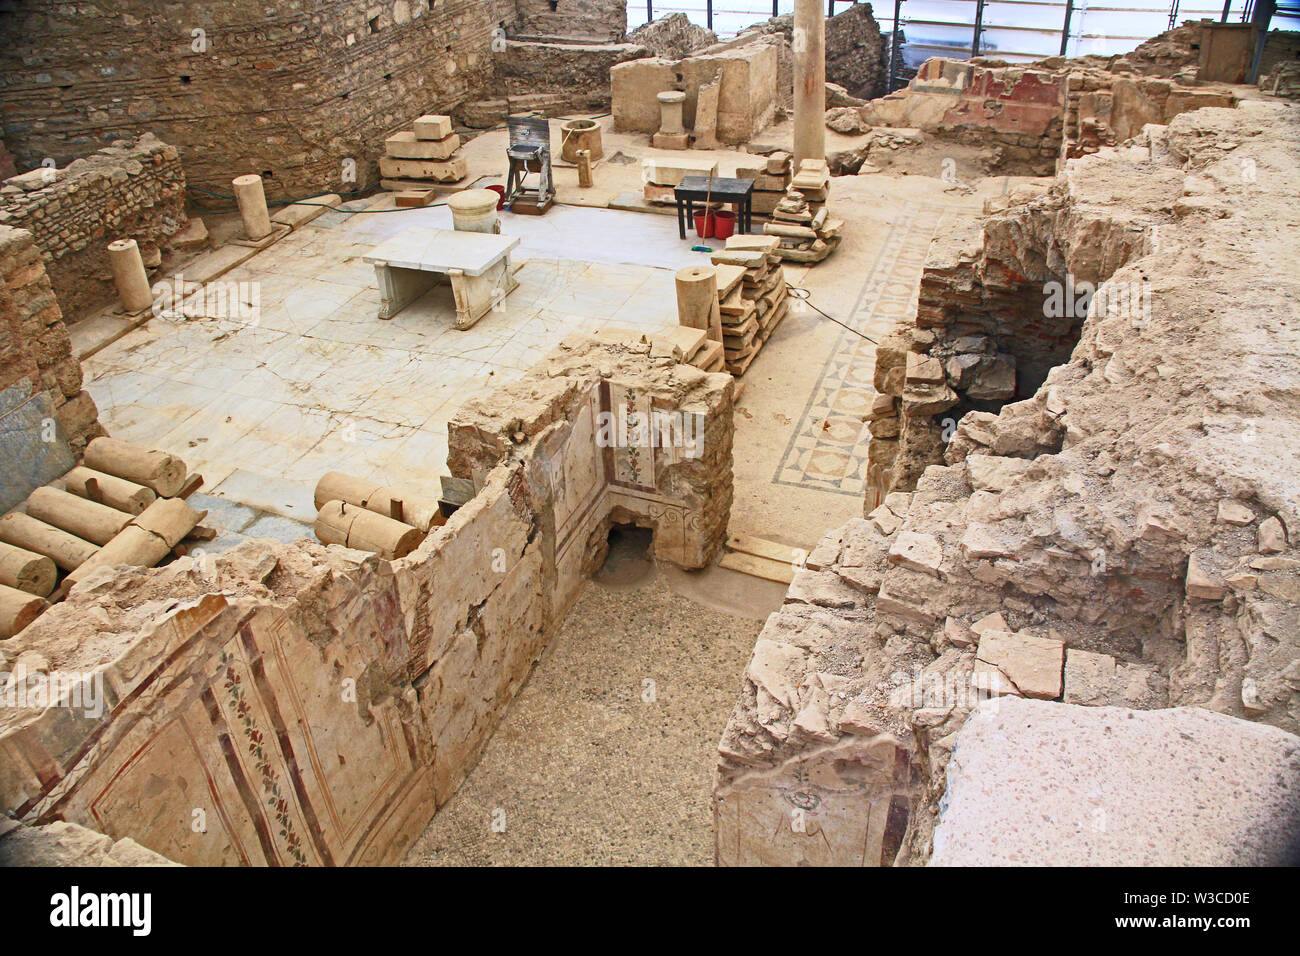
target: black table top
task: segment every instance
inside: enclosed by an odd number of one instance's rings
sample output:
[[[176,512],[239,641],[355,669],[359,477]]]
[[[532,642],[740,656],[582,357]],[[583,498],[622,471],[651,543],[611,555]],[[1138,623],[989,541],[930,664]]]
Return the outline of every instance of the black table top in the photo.
[[[726,178],[714,177],[712,181],[712,195],[721,198],[727,196],[747,196],[754,190],[755,179]],[[684,198],[695,198],[707,196],[710,188],[708,176],[686,176],[675,189],[675,196],[680,195]]]

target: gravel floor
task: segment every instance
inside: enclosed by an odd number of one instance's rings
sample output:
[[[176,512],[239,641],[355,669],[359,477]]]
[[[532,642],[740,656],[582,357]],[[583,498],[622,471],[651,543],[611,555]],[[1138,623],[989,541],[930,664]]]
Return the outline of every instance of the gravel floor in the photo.
[[[479,765],[410,849],[405,865],[712,865],[713,857],[711,792],[717,745],[762,620],[731,616],[676,594],[661,575],[627,543],[614,549],[604,571],[588,585],[494,735]]]

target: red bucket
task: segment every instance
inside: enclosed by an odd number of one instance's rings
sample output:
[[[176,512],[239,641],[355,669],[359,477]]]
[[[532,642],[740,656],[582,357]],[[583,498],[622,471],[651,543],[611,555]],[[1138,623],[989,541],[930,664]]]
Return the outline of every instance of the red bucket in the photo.
[[[712,238],[714,234],[715,217],[707,211],[703,212],[694,214],[695,229],[699,238]]]
[[[498,193],[501,198],[498,200],[497,209],[502,210],[504,206],[505,186],[501,185],[490,185],[485,188]]]
[[[726,240],[734,234],[737,217],[735,213],[727,210],[720,210],[714,213],[713,237]]]

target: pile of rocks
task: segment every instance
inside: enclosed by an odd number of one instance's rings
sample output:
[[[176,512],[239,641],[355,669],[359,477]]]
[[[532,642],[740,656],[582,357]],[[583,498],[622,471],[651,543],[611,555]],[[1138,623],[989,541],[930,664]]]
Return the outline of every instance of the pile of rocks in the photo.
[[[830,217],[827,205],[830,173],[826,160],[804,160],[782,199],[772,213],[772,221],[764,225],[765,234],[779,239],[778,254],[787,261],[814,263],[823,260],[839,245],[844,222]]]
[[[458,183],[467,176],[467,160],[459,153],[461,142],[459,135],[453,132],[451,117],[444,115],[424,115],[414,121],[412,129],[399,132],[385,139],[385,154],[379,161],[382,188],[391,191],[429,191],[441,184]]]
[[[788,311],[788,290],[781,261],[779,241],[775,236],[730,236],[724,248],[713,254],[712,260],[716,268],[727,370],[737,376],[745,372],[767,340]]]
[[[682,160],[670,161],[646,160],[643,169],[644,186],[642,195],[647,203],[675,205],[675,188],[687,176],[707,176],[718,177],[718,163],[704,160]]]
[[[641,26],[628,34],[627,42],[645,47],[656,56],[671,59],[681,59],[717,43],[718,37],[713,31],[692,23],[685,13],[677,12]]]
[[[783,199],[792,179],[792,156],[787,152],[778,150],[770,154],[763,165],[751,167],[737,167],[736,178],[756,180],[752,198],[752,209],[755,214],[771,215]]]

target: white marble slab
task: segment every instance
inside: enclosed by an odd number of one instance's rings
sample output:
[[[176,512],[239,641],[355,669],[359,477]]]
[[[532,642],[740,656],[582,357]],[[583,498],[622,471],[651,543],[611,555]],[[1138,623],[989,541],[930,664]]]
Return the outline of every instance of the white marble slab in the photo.
[[[481,276],[519,244],[519,237],[418,227],[412,227],[383,242],[364,257],[365,261],[374,264],[421,271],[445,273],[455,268],[469,276]]]

